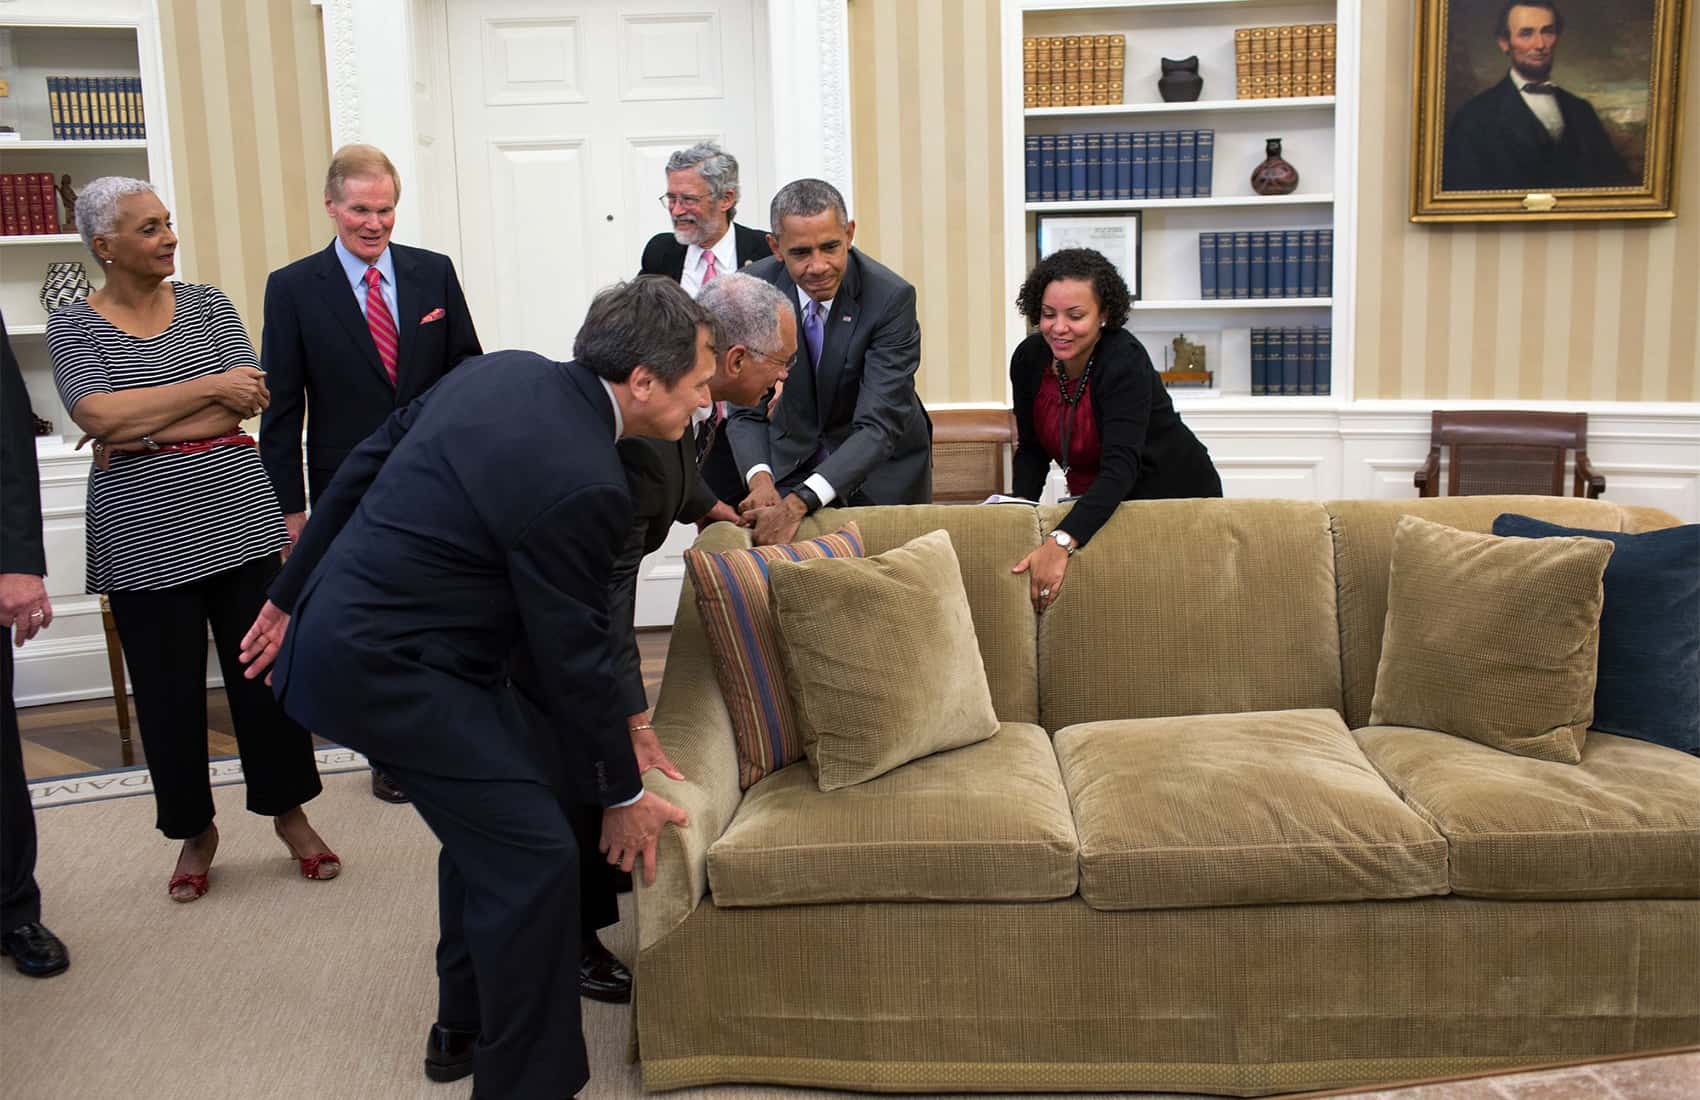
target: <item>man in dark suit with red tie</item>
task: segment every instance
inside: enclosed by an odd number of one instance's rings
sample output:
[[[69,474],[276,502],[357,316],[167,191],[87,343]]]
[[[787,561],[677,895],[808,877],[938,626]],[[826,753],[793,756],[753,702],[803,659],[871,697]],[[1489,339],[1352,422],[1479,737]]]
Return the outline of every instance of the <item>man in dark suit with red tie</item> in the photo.
[[[370,145],[347,145],[335,152],[325,179],[324,205],[336,228],[336,239],[325,249],[271,273],[265,294],[262,360],[272,398],[261,423],[260,452],[286,520],[293,545],[305,525],[307,502],[316,502],[348,454],[397,409],[407,405],[462,361],[482,352],[452,261],[440,254],[391,242],[401,180],[384,152]],[[407,798],[380,770],[373,769],[372,793],[385,801],[402,802]],[[302,441],[303,413],[306,417],[306,474],[304,491]]]

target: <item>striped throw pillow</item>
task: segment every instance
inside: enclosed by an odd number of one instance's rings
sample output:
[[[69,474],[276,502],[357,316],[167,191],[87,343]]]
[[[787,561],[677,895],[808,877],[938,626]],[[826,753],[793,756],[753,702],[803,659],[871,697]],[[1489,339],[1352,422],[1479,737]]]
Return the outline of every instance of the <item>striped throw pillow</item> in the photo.
[[[771,608],[767,563],[777,559],[796,561],[819,558],[860,558],[865,552],[858,526],[852,521],[836,532],[793,544],[715,552],[687,549],[685,559],[700,615],[714,655],[717,678],[731,718],[738,757],[741,789],[747,789],[766,775],[804,758],[801,729],[787,687],[777,624]]]

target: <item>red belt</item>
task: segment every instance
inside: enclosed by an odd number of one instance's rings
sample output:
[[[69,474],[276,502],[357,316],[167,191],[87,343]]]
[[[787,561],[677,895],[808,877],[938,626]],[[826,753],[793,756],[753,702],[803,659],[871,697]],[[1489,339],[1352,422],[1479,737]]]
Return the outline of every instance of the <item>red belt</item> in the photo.
[[[156,451],[130,452],[132,456],[138,457],[152,454],[169,452],[186,453],[198,453],[224,446],[257,446],[256,439],[244,432],[238,432],[211,439],[160,444]]]

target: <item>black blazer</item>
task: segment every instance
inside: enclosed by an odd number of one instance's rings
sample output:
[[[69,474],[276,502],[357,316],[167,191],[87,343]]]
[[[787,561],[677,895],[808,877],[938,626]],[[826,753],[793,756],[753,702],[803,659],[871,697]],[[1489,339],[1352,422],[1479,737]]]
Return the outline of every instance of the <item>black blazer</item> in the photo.
[[[273,674],[274,690],[288,714],[314,731],[385,761],[447,777],[554,782],[560,756],[582,761],[592,799],[608,806],[642,791],[614,681],[607,592],[613,558],[631,523],[631,501],[614,443],[614,417],[608,394],[590,371],[525,352],[507,351],[481,358],[478,370],[457,371],[389,419],[352,453],[334,478],[270,593],[273,603],[294,614]],[[549,723],[528,722],[512,681],[514,655],[523,649],[536,670],[527,692],[547,710]]]
[[[652,237],[644,248],[640,262],[640,274],[658,274],[667,276],[676,281],[680,281],[688,246],[679,243],[672,232],[662,232]],[[737,267],[741,270],[749,265],[772,255],[764,232],[733,223],[734,242]]]
[[[1143,345],[1124,328],[1104,332],[1096,349],[1089,386],[1094,418],[1102,445],[1099,475],[1058,526],[1084,546],[1124,500],[1222,496],[1221,482],[1205,447],[1182,422]],[[1015,348],[1010,369],[1019,438],[1013,462],[1014,494],[1035,500],[1040,497],[1053,456],[1040,444],[1035,433],[1034,404],[1041,385],[1052,376],[1053,357],[1041,334],[1034,333]]]
[[[20,367],[9,341],[3,316],[0,316],[0,572],[46,576],[46,564],[43,544],[38,471],[31,406]],[[0,637],[0,644],[10,644],[9,637]]]
[[[765,462],[772,470],[775,483],[798,483],[811,472],[823,475],[844,505],[931,503],[931,422],[914,387],[922,349],[914,288],[894,272],[852,248],[840,287],[825,321],[819,371],[811,370],[796,286],[778,257],[756,263],[748,273],[773,283],[795,306],[799,348],[773,419],[768,419],[765,403],[733,409],[726,428],[740,473]],[[816,469],[812,460],[823,443],[832,452]]]
[[[646,709],[648,703],[641,670],[641,658],[635,634],[635,604],[639,568],[643,558],[663,545],[674,523],[692,523],[702,518],[715,504],[718,498],[698,474],[693,431],[687,431],[678,442],[636,437],[622,438],[617,445],[633,504],[633,520],[614,564],[610,585],[610,619],[615,638],[615,662],[624,713],[630,715]]]
[[[399,355],[397,384],[392,387],[332,243],[321,251],[271,273],[266,286],[261,358],[272,400],[261,421],[260,454],[284,513],[304,511],[301,441],[304,411],[307,429],[306,452],[307,480],[315,504],[348,454],[395,410],[405,406],[460,362],[482,352],[452,261],[440,254],[391,242],[396,280]]]
[[[1443,187],[1447,190],[1539,190],[1632,185],[1636,184],[1589,102],[1560,88],[1554,93],[1564,124],[1564,135],[1556,143],[1523,99],[1521,92],[1509,75],[1461,106],[1448,129],[1443,158]]]

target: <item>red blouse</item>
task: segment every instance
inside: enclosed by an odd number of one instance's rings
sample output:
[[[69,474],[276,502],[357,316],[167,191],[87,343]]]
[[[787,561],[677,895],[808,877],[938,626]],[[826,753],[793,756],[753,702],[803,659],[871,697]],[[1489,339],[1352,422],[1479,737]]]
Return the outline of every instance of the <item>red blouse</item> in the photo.
[[[1066,474],[1069,496],[1083,495],[1095,481],[1099,471],[1102,449],[1096,418],[1093,413],[1091,387],[1088,379],[1085,391],[1073,410]],[[1053,368],[1039,385],[1033,408],[1035,433],[1040,444],[1053,459],[1060,459],[1063,418],[1069,409],[1062,399]]]

